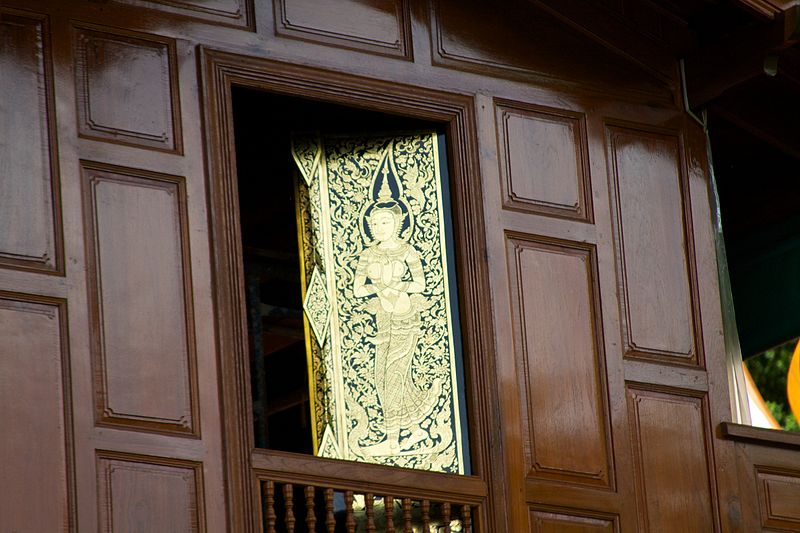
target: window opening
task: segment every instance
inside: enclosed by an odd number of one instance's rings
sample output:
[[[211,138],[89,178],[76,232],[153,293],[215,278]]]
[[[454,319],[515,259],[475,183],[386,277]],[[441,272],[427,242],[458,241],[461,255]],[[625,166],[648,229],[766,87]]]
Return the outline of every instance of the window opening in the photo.
[[[752,423],[761,427],[800,431],[796,418],[800,413],[800,355],[797,349],[800,336],[800,315],[797,311],[797,304],[800,300],[800,213],[800,184],[795,173],[800,161],[712,113],[710,117],[711,141],[731,287],[746,381]]]
[[[233,97],[241,234],[248,322],[254,439],[255,447],[453,473],[469,473],[466,403],[460,339],[444,133],[438,124],[234,87]],[[437,341],[443,334],[441,317],[449,319],[447,343]],[[447,414],[458,423],[439,422]],[[320,386],[326,379],[336,386]],[[320,317],[313,316],[322,304]]]

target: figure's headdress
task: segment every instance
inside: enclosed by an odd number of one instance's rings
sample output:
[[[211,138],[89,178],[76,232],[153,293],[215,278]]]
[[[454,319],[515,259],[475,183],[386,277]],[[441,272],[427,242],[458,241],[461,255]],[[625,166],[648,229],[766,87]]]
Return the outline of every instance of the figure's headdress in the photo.
[[[402,186],[394,161],[394,143],[390,141],[384,150],[372,178],[370,189],[371,202],[364,204],[361,215],[361,230],[366,241],[372,241],[373,237],[369,225],[369,221],[375,212],[382,211],[390,212],[394,216],[397,223],[397,233],[400,238],[407,237],[413,227],[413,215],[405,198]]]

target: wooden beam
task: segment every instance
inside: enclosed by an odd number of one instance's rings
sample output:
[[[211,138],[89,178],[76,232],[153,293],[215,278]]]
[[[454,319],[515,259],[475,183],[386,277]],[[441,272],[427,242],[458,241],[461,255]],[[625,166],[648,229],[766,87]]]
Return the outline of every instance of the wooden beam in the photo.
[[[765,75],[765,61],[771,54],[776,54],[800,41],[800,7],[793,6],[780,14],[771,22],[756,27],[734,32],[724,39],[715,42],[698,50],[685,59],[685,69],[687,89],[690,107],[694,109],[701,108],[730,88],[761,75]]]

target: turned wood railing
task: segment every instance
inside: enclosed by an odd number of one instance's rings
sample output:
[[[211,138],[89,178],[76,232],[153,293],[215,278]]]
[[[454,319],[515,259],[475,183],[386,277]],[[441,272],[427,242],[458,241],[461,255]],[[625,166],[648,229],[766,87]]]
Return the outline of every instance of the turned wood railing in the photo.
[[[477,533],[477,519],[485,494],[485,482],[473,476],[459,476],[415,471],[270,452],[262,454],[257,452],[253,464],[259,482],[261,519],[264,533]]]

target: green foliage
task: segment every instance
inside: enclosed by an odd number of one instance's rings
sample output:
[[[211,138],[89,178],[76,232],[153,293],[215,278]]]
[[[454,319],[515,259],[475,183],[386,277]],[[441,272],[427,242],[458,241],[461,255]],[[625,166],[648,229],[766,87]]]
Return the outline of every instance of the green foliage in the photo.
[[[793,352],[797,343],[796,339],[787,343],[750,358],[745,362],[751,374],[768,407],[778,423],[786,430],[800,432],[800,425],[792,413],[788,403],[787,392],[787,378]]]

